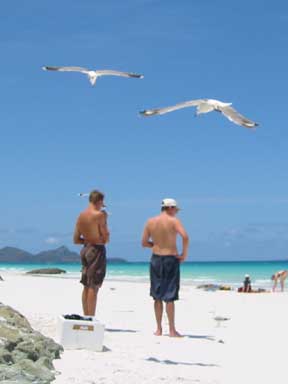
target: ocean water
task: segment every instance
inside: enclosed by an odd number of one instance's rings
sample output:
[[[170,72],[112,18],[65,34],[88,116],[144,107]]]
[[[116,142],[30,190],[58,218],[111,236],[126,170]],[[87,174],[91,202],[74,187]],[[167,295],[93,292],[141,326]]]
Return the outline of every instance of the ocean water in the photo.
[[[227,284],[236,287],[242,285],[245,273],[250,275],[253,286],[266,288],[271,287],[271,275],[279,270],[288,269],[288,261],[278,261],[248,262],[189,262],[181,264],[181,279],[184,284],[198,285],[204,283],[214,283]],[[107,279],[115,280],[136,281],[148,281],[149,277],[149,262],[132,262],[130,263],[114,263],[108,264],[107,271]],[[52,267],[60,268],[66,270],[68,274],[56,276],[60,278],[80,278],[81,264],[16,264],[0,263],[0,274],[6,271],[17,273],[23,273],[32,269]]]

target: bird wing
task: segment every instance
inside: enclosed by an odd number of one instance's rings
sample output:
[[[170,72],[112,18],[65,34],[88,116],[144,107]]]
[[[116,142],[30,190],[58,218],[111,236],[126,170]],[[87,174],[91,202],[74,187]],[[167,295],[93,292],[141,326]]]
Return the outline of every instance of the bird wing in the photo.
[[[79,72],[87,74],[90,71],[87,69],[82,67],[72,66],[45,66],[44,65],[43,70],[57,71],[70,72]]]
[[[197,106],[206,101],[205,99],[195,99],[197,100],[192,100],[176,104],[177,105],[161,108],[153,109],[141,111],[140,114],[142,114],[144,116],[161,115],[170,112],[180,109],[189,107],[193,106]]]
[[[141,74],[133,73],[129,72],[125,72],[113,70],[97,70],[96,72],[97,76],[103,76],[107,75],[116,76],[124,77],[137,78],[141,78],[145,77]]]
[[[222,114],[226,116],[228,119],[236,124],[243,126],[247,128],[252,128],[258,126],[258,123],[248,119],[239,113],[233,108],[230,106],[226,106],[224,107],[218,107]]]

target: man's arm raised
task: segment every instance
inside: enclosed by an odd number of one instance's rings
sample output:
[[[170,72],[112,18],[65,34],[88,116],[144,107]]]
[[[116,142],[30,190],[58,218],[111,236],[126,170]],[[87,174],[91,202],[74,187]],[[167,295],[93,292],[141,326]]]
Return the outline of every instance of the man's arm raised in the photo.
[[[148,226],[148,222],[147,222],[144,229],[142,237],[142,242],[141,242],[143,247],[152,248],[154,245],[152,241],[150,239],[150,232]]]
[[[175,227],[177,234],[179,234],[182,238],[182,253],[179,257],[180,261],[182,262],[186,259],[188,255],[189,237],[187,233],[179,219],[176,218],[175,221]]]
[[[99,227],[101,236],[106,244],[107,243],[108,243],[110,239],[110,234],[108,229],[107,220],[107,216],[108,216],[106,212],[104,211],[103,210],[100,214]]]

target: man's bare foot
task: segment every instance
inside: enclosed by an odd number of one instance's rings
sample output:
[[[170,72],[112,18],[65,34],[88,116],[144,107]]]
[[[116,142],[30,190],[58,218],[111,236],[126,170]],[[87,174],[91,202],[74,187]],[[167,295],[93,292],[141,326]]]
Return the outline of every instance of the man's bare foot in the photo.
[[[161,329],[157,329],[154,333],[154,335],[159,336],[163,335],[162,334],[162,329],[160,328]]]
[[[169,336],[172,337],[176,337],[180,338],[184,336],[180,334],[175,330],[171,331],[170,330]]]

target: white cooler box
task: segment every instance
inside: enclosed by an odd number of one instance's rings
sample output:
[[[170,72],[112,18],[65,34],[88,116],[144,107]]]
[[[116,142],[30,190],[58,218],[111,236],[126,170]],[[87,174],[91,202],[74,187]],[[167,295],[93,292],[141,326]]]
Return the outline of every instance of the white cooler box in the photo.
[[[92,317],[93,321],[83,320],[77,320],[65,319],[63,315],[58,317],[57,332],[57,338],[59,343],[66,349],[84,349],[96,351],[103,351],[103,346],[104,332],[105,326],[98,321],[95,317],[90,316],[81,316],[84,318],[90,318]]]

